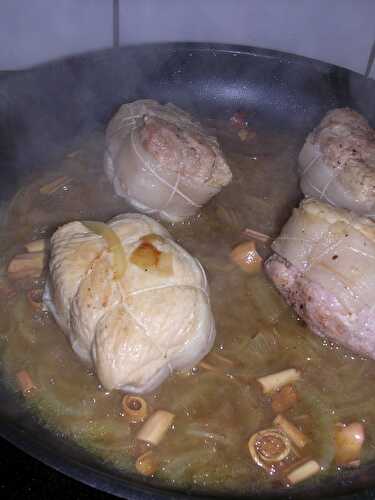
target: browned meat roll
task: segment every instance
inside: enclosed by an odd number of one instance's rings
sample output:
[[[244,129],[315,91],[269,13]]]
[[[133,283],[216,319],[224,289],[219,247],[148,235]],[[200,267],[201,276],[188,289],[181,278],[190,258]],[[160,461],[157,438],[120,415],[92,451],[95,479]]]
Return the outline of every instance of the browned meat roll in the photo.
[[[358,353],[375,358],[375,225],[369,218],[362,218],[344,209],[337,209],[316,200],[308,199],[301,203],[300,207],[294,210],[293,214],[272,246],[275,253],[266,263],[266,271],[283,296],[314,333],[326,337]]]
[[[104,164],[106,172],[117,194],[124,198],[136,208],[144,213],[157,215],[164,219],[175,222],[180,221],[192,215],[231,181],[231,172],[215,138],[207,135],[199,123],[193,121],[189,114],[171,104],[163,105],[151,100],[140,100],[122,106],[109,123],[106,134],[106,150]]]

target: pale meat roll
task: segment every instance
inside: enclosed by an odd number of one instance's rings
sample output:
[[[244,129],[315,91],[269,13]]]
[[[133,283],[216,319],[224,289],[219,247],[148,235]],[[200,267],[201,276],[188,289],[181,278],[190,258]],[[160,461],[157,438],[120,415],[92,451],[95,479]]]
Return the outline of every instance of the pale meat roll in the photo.
[[[43,300],[69,339],[74,350],[81,359],[93,365],[100,381],[105,388],[141,393],[153,390],[174,370],[191,368],[211,350],[215,336],[215,327],[210,305],[208,286],[204,270],[198,261],[172,240],[168,232],[158,223],[145,215],[135,214],[125,214],[115,218],[106,225],[118,236],[124,252],[117,253],[99,233],[94,232],[81,222],[72,222],[59,228],[52,237],[48,281]],[[115,271],[119,266],[119,255],[126,264],[122,276]]]
[[[339,208],[345,208],[368,217],[375,218],[375,133],[364,118],[357,112],[347,108],[330,111],[315,130],[309,134],[299,156],[299,167],[301,179],[301,189],[305,195],[319,199]]]
[[[300,207],[294,210],[293,214],[272,246],[275,253],[266,263],[266,271],[285,299],[305,321],[311,330],[317,334],[343,345],[354,352],[375,358],[375,223],[367,218],[360,217],[344,209],[337,209],[316,200],[308,199],[301,203]]]
[[[215,138],[205,134],[200,124],[192,120],[189,114],[171,104],[162,105],[152,100],[140,100],[122,106],[109,123],[106,133],[106,150],[104,160],[104,167],[117,195],[123,197],[133,206],[144,213],[157,215],[166,220],[174,222],[181,221],[193,214],[230,182],[232,175]]]

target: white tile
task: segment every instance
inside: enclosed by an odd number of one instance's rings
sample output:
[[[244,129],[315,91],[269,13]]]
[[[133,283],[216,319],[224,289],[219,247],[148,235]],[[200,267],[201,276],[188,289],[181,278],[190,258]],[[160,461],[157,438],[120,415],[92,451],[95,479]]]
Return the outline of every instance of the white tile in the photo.
[[[120,39],[122,44],[133,43],[171,41],[199,41],[237,43],[275,49],[307,56],[344,66],[359,72],[364,72],[371,44],[374,37],[375,0],[205,0],[120,0]]]
[[[112,46],[112,0],[60,0],[56,1],[46,0],[1,0],[0,9],[0,69],[18,69],[63,56]]]

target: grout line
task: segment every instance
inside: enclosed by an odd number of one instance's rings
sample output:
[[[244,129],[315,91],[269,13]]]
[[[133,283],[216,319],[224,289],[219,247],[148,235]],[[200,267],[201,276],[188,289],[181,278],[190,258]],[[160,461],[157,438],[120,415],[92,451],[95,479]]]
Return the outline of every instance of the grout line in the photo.
[[[372,46],[372,47],[370,51],[369,57],[366,69],[364,75],[365,77],[369,77],[373,64],[374,66],[375,56],[375,39]]]
[[[118,49],[119,45],[119,27],[120,29],[119,22],[119,17],[120,19],[119,12],[119,0],[113,0],[113,4],[112,2],[113,8],[113,47]]]

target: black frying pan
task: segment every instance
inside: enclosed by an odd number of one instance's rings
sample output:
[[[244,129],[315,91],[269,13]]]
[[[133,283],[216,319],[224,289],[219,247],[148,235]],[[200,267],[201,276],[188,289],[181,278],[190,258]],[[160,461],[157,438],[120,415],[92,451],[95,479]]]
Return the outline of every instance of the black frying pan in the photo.
[[[374,124],[375,118],[375,83],[345,69],[299,57],[277,52],[246,47],[200,44],[168,44],[124,48],[99,52],[50,63],[30,70],[0,75],[0,164],[1,172],[0,199],[7,199],[12,193],[21,173],[59,156],[83,134],[103,127],[121,103],[141,98],[153,98],[163,102],[170,101],[200,116],[216,118],[228,118],[238,109],[250,112],[262,125],[289,131],[302,137],[316,124],[327,110],[341,106],[349,106],[361,112]],[[22,399],[10,394],[0,385],[0,435],[34,457],[66,474],[94,487],[128,499],[159,498],[181,499],[189,497],[188,493],[169,492],[128,480],[119,473],[107,467],[73,444],[60,439],[41,427],[23,408]],[[293,499],[314,496],[321,498],[329,494],[341,494],[375,485],[375,464],[346,473],[339,478],[331,478],[319,486],[302,485],[293,490]],[[291,490],[280,489],[272,492],[273,497],[288,497]],[[270,491],[256,497],[271,498]]]

